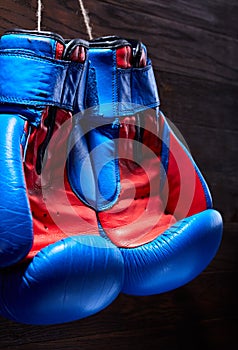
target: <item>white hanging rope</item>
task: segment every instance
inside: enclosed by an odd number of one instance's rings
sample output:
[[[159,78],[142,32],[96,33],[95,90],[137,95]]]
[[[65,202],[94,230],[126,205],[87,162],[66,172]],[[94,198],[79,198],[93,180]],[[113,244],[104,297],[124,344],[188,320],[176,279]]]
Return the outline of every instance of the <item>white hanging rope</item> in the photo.
[[[90,24],[90,19],[87,11],[84,5],[83,0],[78,0],[78,1],[84,21],[89,39],[92,40],[93,38],[92,32],[92,28]],[[42,12],[42,2],[41,0],[37,0],[37,11],[36,15],[37,19],[37,31],[41,31]]]
[[[41,0],[38,0],[38,4],[36,16],[37,18],[37,30],[40,31],[41,31],[41,26],[42,10],[42,4]]]
[[[87,10],[86,10],[84,5],[83,0],[78,0],[83,17],[87,32],[88,35],[90,40],[94,39],[93,38],[92,33],[92,29],[90,24],[90,20]]]

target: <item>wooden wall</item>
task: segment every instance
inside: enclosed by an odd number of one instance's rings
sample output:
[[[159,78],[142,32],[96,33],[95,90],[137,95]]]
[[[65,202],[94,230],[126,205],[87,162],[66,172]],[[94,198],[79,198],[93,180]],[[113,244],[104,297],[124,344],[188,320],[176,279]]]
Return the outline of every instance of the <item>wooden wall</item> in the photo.
[[[214,199],[214,206],[222,213],[225,224],[223,241],[217,256],[205,271],[193,281],[177,290],[151,297],[135,297],[120,295],[116,301],[104,311],[87,319],[59,326],[39,327],[22,325],[0,318],[0,349],[176,349],[182,349],[188,346],[192,349],[231,349],[237,342],[237,291],[236,287],[238,262],[237,254],[238,238],[238,193],[237,178],[238,125],[237,121],[238,101],[238,2],[234,0],[173,0],[132,0],[128,2],[120,0],[84,0],[84,4],[88,11],[94,37],[113,34],[142,40],[146,44],[154,66],[162,103],[161,108],[170,120],[174,122],[185,138],[195,159],[208,182]],[[57,32],[66,38],[75,37],[88,38],[77,0],[43,0],[42,29]],[[0,36],[7,29],[14,27],[29,29],[36,29],[37,0],[0,0]]]

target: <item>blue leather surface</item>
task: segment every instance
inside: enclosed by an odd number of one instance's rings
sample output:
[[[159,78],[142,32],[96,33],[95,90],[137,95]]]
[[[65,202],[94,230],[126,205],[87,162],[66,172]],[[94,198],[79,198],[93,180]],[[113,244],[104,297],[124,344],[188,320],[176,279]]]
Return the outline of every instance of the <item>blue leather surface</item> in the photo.
[[[117,99],[116,71],[116,51],[111,49],[100,49],[90,48],[89,53],[89,58],[91,65],[96,71],[97,87],[98,100],[100,108],[99,109],[99,113],[105,117],[113,117],[114,102],[118,102]],[[110,104],[109,106],[106,104]]]
[[[89,53],[89,58],[92,66],[96,71],[97,86],[98,94],[99,108],[98,113],[106,117],[128,116],[146,109],[158,107],[160,103],[155,79],[152,66],[150,60],[148,60],[148,65],[143,68],[132,68],[122,69],[116,67],[116,50],[108,49],[90,48]],[[93,104],[89,102],[89,106]]]
[[[71,136],[70,144],[72,149],[69,156],[68,165],[68,177],[74,192],[88,205],[99,211],[109,208],[117,200],[120,189],[118,164],[117,155],[117,145],[115,140],[119,135],[119,128],[115,124],[113,118],[108,119],[104,117],[112,117],[111,112],[108,114],[114,107],[117,100],[116,69],[116,54],[115,50],[107,49],[103,50],[99,49],[90,49],[89,58],[91,62],[91,79],[96,79],[95,84],[91,81],[91,87],[98,90],[93,93],[89,91],[87,101],[90,106],[95,106],[95,101],[99,102],[99,109],[96,110],[98,114],[94,115],[95,109],[90,109],[86,115],[76,123]],[[96,76],[93,74],[96,70]]]
[[[163,189],[165,182],[167,178],[168,165],[169,157],[169,131],[170,127],[169,127],[168,123],[165,122],[164,125],[162,132],[162,137],[161,135],[162,140],[161,147],[161,170],[160,187],[161,191]],[[161,118],[161,113],[160,116]]]
[[[155,240],[149,243],[136,248],[128,249],[120,249],[124,258],[125,266],[125,282],[122,290],[124,293],[136,295],[148,295],[162,293],[179,287],[189,282],[204,270],[216,253],[221,241],[223,225],[221,215],[215,210],[209,209],[200,213],[184,219],[178,222],[166,231]]]
[[[44,86],[47,91],[45,76],[42,72],[44,65],[44,59],[33,58],[34,53],[30,51],[32,44],[39,55],[40,49],[44,46],[43,53],[46,54],[47,49],[52,55],[52,42],[51,40],[45,45],[41,45],[40,39],[35,36],[28,36],[28,40],[21,40],[21,35],[8,35],[2,37],[0,43],[0,126],[0,145],[1,149],[0,160],[1,167],[0,178],[0,183],[2,190],[2,198],[0,216],[0,266],[2,267],[14,264],[26,256],[32,246],[33,236],[32,219],[28,200],[23,168],[22,152],[21,145],[24,138],[24,124],[27,119],[34,124],[38,123],[40,119],[41,109],[31,107],[32,101],[29,102],[29,106],[16,104],[18,97],[23,101],[28,99],[33,91],[44,92]],[[33,44],[36,40],[39,45],[38,49]],[[36,85],[35,78],[39,79],[40,83]],[[34,66],[39,61],[40,65]],[[20,49],[22,44],[24,49]],[[30,57],[29,61],[25,58]]]
[[[7,34],[1,38],[0,45],[0,81],[4,81],[4,84],[0,84],[0,103],[15,103],[23,105],[43,107],[47,105],[52,105],[61,107],[69,110],[73,110],[77,89],[80,84],[84,69],[84,65],[80,63],[60,60],[55,60],[52,48],[55,44],[50,40],[40,36],[31,36],[28,41],[20,34],[11,35]],[[78,106],[82,106],[82,93],[79,96]],[[24,44],[22,49],[20,44]]]
[[[116,298],[122,287],[124,276],[124,270],[123,259],[119,249],[101,237],[97,236],[77,236],[67,238],[45,248],[35,256],[33,260],[28,266],[20,265],[13,270],[4,270],[0,272],[1,297],[0,300],[0,311],[2,315],[16,321],[32,324],[55,324],[67,322],[86,317],[99,311],[107,306]]]
[[[87,129],[87,120],[80,120],[76,122],[70,137],[70,151],[67,165],[68,173],[68,177],[72,188],[79,198],[91,207],[98,211],[107,209],[117,200],[120,190],[118,159],[116,143],[119,135],[119,128],[115,127],[111,124],[106,124],[97,128],[91,125]]]
[[[24,124],[26,120],[35,126],[39,124],[43,108],[48,104],[52,104],[70,108],[74,105],[81,109],[83,102],[82,91],[78,99],[77,93],[81,83],[85,84],[85,75],[82,64],[75,62],[70,62],[54,60],[57,40],[41,35],[29,35],[16,33],[3,35],[0,41],[0,119],[1,126],[0,131],[0,143],[1,149],[0,162],[1,166],[0,183],[3,193],[0,215],[0,266],[8,266],[21,260],[30,250],[33,238],[32,222],[23,170],[23,164],[21,144],[24,140]]]
[[[56,40],[48,36],[38,35],[31,35],[24,33],[18,33],[9,33],[2,36],[0,42],[0,49],[7,49],[11,50],[20,49],[25,52],[33,53],[36,55],[40,55],[51,58],[55,58],[56,44]]]
[[[87,108],[86,101],[86,91],[88,76],[89,64],[87,59],[84,64],[76,63],[72,62],[69,70],[68,71],[67,78],[65,82],[61,103],[61,105],[70,105],[70,111],[71,109],[74,115],[83,111]]]
[[[0,266],[2,267],[13,264],[21,259],[27,254],[31,247],[33,238],[31,213],[27,196],[26,187],[23,171],[21,150],[20,146],[23,134],[24,124],[24,120],[17,115],[2,114],[0,117],[0,162],[1,166],[0,177],[1,199],[0,214]]]
[[[96,185],[97,190],[96,205],[96,210],[99,211],[105,210],[113,205],[118,198],[120,191],[120,178],[118,160],[118,149],[117,144],[119,136],[119,128],[111,124],[107,124],[99,128],[95,128],[90,131],[88,136],[89,140],[90,148],[90,155],[93,160],[94,171],[94,175],[97,182]]]
[[[160,102],[157,88],[152,66],[151,66],[150,62],[146,67],[142,68],[117,69],[118,100],[118,114],[121,116],[125,116],[145,110],[149,108],[155,108],[159,106]]]
[[[86,203],[98,211],[106,210],[116,202],[120,191],[118,162],[117,158],[119,130],[117,120],[117,116],[130,115],[134,112],[153,107],[159,106],[159,99],[152,67],[150,62],[146,68],[121,69],[117,69],[116,62],[116,49],[89,48],[89,56],[91,71],[96,72],[94,76],[95,84],[89,83],[96,92],[92,93],[88,92],[87,100],[88,106],[95,106],[96,101],[98,104],[98,109],[93,109],[89,110],[84,119],[85,128],[81,127],[79,123],[75,128],[71,137],[71,145],[74,144],[70,154],[68,165],[68,175],[70,183],[75,193]],[[86,130],[90,130],[87,136],[80,137]],[[94,123],[100,125],[96,128],[93,128]],[[92,73],[90,76],[92,81]]]

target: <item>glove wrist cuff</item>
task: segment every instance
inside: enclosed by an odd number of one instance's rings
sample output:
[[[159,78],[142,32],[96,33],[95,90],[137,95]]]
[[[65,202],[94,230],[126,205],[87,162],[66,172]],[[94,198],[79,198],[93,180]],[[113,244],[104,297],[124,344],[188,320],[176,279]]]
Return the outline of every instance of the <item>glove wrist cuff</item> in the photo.
[[[57,55],[57,45],[62,47],[62,52],[67,48],[66,44],[54,38],[41,34],[32,33],[30,34],[15,32],[17,33],[7,33],[1,38],[0,47],[0,104],[22,105],[29,108],[44,108],[47,106],[55,106],[72,111],[76,105],[77,110],[83,108],[82,101],[77,101],[81,98],[76,96],[77,91],[81,88],[80,84],[86,82],[82,79],[86,66],[84,63],[60,59],[56,59]]]

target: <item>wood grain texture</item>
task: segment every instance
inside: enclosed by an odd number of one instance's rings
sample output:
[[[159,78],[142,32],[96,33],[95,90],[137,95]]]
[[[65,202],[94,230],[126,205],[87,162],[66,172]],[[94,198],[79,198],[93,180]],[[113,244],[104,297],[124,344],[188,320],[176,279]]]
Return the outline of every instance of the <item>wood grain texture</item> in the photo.
[[[220,9],[216,7],[217,1],[197,1],[193,4],[189,1],[174,1],[173,3],[164,1],[134,1],[126,2],[121,0],[117,1],[97,1],[89,0],[87,3],[93,28],[93,33],[95,36],[102,35],[107,35],[113,33],[128,37],[132,36],[146,42],[155,68],[172,73],[176,73],[208,80],[231,83],[237,85],[238,72],[237,53],[237,46],[238,40],[235,29],[235,17],[238,12],[238,8],[237,4],[233,3],[232,12],[226,10],[227,18],[221,10],[227,9],[227,2],[223,1],[219,1]],[[226,30],[226,26],[228,26],[228,21],[234,25],[229,36]]]
[[[206,270],[192,282],[174,291],[150,297],[136,297],[120,295],[114,303],[98,314],[83,320],[62,325],[42,327],[23,325],[0,318],[0,349],[167,349],[214,349],[219,350],[236,348],[238,344],[237,334],[238,326],[237,308],[238,230],[238,188],[237,184],[238,164],[237,160],[238,148],[238,125],[237,121],[238,101],[238,38],[237,33],[238,3],[234,0],[199,0],[194,1],[182,0],[169,1],[165,0],[132,0],[128,2],[120,0],[84,0],[85,6],[88,10],[94,36],[115,34],[142,40],[146,44],[153,63],[161,97],[161,108],[166,115],[179,129],[185,138],[193,155],[209,184],[214,200],[214,206],[222,213],[225,223],[223,240],[218,253]],[[66,38],[75,37],[88,38],[77,0],[42,0],[44,6],[42,16],[42,29],[57,32]],[[0,0],[0,35],[7,29],[14,27],[29,29],[36,29],[37,0]]]

